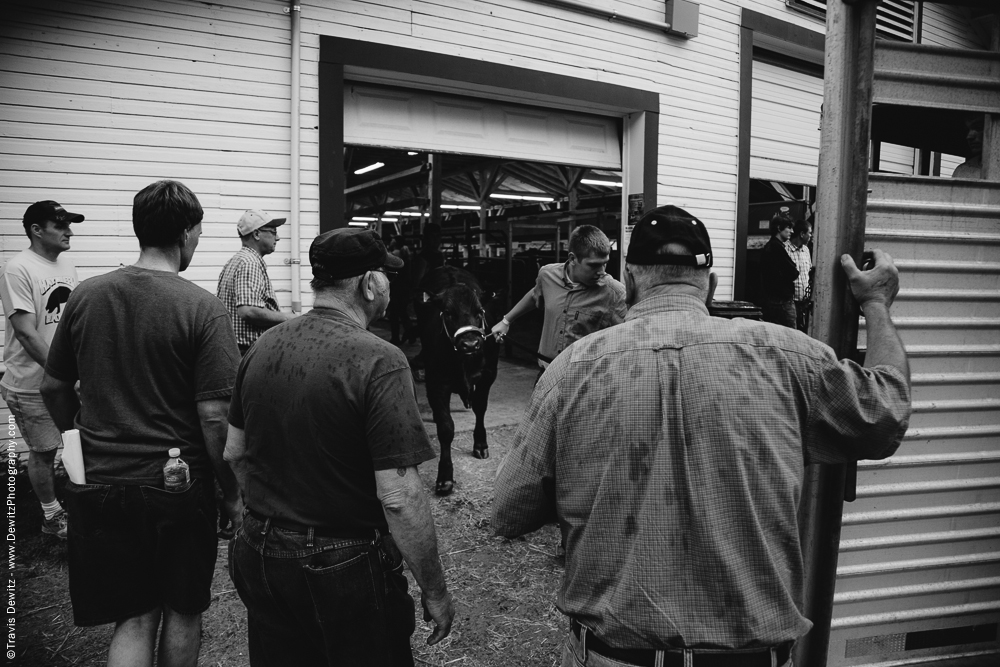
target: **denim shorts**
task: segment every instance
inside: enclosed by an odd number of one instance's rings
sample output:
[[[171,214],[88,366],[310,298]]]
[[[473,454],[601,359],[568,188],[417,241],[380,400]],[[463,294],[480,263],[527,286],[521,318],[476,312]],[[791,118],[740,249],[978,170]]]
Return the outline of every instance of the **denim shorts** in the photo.
[[[216,508],[211,482],[195,478],[188,490],[177,492],[146,486],[67,483],[65,501],[69,519],[68,529],[69,583],[75,625],[89,626],[126,620],[165,606],[181,614],[199,614],[209,607],[211,595],[210,589],[217,557]]]
[[[60,432],[54,423],[43,401],[41,394],[13,391],[5,387],[0,386],[0,393],[14,416],[16,424],[31,452],[44,453],[54,451],[62,445]]]
[[[229,545],[230,575],[248,611],[249,658],[252,667],[283,667],[287,665],[393,667],[412,667],[413,661],[409,640],[415,628],[414,603],[407,591],[408,583],[402,572],[403,558],[391,537],[373,529],[351,536],[325,537],[285,530],[247,514],[237,536]]]

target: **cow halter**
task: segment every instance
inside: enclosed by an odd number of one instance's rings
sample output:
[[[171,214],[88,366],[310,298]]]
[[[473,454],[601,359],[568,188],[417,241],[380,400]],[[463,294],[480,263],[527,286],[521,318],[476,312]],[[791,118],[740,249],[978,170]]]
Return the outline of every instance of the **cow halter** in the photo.
[[[440,315],[444,332],[451,344],[453,350],[461,354],[471,354],[479,350],[487,338],[486,327],[485,311],[481,309],[479,314],[482,326],[467,325],[457,328],[453,334],[449,333],[447,323],[445,319],[445,313],[441,310]],[[460,351],[457,344],[460,337],[469,334],[475,334],[478,339],[478,343],[471,352]]]

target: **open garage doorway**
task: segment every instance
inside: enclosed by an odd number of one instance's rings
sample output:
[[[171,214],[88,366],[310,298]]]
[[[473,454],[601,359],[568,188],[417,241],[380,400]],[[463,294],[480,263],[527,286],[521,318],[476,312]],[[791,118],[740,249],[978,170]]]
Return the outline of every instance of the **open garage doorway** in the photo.
[[[508,311],[521,296],[533,288],[540,266],[567,260],[569,236],[576,227],[586,224],[600,228],[613,243],[608,272],[617,276],[620,266],[620,239],[623,182],[621,170],[494,157],[345,144],[343,169],[346,176],[344,217],[348,225],[375,229],[404,256],[414,257],[436,240],[422,234],[429,224],[440,227],[440,250],[446,263],[472,272],[492,298],[496,318]],[[533,311],[510,333],[513,347],[537,349],[542,323],[542,311]],[[417,281],[408,269],[396,280]]]

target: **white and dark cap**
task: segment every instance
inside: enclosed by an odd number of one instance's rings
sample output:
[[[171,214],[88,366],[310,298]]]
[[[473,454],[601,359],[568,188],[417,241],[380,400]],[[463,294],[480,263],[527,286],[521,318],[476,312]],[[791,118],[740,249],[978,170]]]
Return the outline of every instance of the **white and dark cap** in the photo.
[[[280,226],[286,222],[286,218],[281,218],[273,217],[268,212],[261,210],[247,210],[241,217],[237,225],[238,235],[242,237],[265,226],[274,227]]]
[[[626,262],[635,265],[676,265],[708,268],[713,265],[713,258],[710,237],[703,223],[682,209],[671,204],[657,208],[643,215],[633,229],[628,248]],[[690,255],[665,254],[661,251],[670,243],[682,244],[690,251]]]

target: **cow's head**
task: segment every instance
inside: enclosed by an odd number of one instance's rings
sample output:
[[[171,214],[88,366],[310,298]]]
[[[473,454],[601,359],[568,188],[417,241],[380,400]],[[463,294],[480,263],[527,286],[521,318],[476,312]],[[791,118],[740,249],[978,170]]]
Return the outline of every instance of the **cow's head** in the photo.
[[[438,309],[442,332],[456,353],[467,358],[481,355],[488,333],[484,310],[481,303],[479,295],[475,289],[467,284],[457,283],[444,289],[432,298]]]

